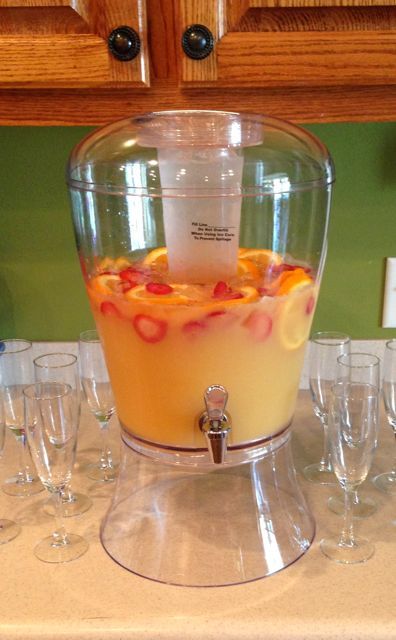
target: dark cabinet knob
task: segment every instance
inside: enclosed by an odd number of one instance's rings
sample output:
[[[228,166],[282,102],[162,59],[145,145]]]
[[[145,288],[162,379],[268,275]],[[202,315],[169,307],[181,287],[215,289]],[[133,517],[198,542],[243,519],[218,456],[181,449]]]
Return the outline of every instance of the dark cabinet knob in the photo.
[[[108,38],[108,45],[111,52],[116,58],[122,61],[128,61],[133,59],[140,53],[141,43],[139,36],[135,30],[128,26],[120,26],[111,32]]]
[[[188,27],[183,34],[182,39],[182,46],[183,50],[188,57],[198,60],[205,58],[212,52],[214,45],[214,39],[212,33],[205,25],[195,24]]]

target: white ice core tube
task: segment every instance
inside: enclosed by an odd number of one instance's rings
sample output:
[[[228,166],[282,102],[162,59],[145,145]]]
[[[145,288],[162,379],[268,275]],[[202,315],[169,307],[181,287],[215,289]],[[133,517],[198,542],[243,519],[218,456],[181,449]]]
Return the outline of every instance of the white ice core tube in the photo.
[[[158,149],[158,157],[160,176],[163,187],[163,202],[165,237],[168,253],[169,274],[173,281],[202,283],[228,279],[236,274],[241,210],[241,188],[243,164],[243,156],[241,147],[233,147],[198,146],[194,145]]]

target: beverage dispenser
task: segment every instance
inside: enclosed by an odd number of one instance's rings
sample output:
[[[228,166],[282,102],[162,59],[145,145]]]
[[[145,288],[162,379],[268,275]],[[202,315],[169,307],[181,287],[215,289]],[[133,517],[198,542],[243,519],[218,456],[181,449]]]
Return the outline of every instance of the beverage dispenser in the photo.
[[[261,115],[211,111],[165,111],[122,120],[93,132],[75,147],[69,160],[68,179],[78,252],[86,288],[107,361],[121,429],[121,467],[112,502],[101,527],[101,542],[110,556],[122,566],[142,576],[170,584],[205,586],[235,584],[267,576],[289,565],[306,552],[314,536],[314,523],[297,482],[291,452],[291,427],[305,351],[317,299],[324,260],[333,171],[332,162],[324,145],[310,133],[289,123]]]

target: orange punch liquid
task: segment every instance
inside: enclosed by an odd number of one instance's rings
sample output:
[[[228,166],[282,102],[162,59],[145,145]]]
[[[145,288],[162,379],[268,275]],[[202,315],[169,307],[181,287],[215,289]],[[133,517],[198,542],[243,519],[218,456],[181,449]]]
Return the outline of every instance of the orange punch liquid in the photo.
[[[280,431],[291,421],[297,395],[305,348],[311,325],[317,294],[317,288],[308,266],[283,262],[279,254],[263,249],[240,249],[236,275],[227,282],[222,281],[209,284],[184,284],[171,282],[168,274],[166,248],[158,248],[150,252],[144,259],[134,262],[122,257],[116,259],[104,258],[86,285],[98,330],[102,340],[117,406],[118,416],[125,430],[147,441],[164,445],[180,447],[205,447],[205,441],[198,425],[198,419],[204,409],[203,393],[210,384],[220,384],[227,388],[229,396],[227,408],[232,420],[231,445],[262,439]]]

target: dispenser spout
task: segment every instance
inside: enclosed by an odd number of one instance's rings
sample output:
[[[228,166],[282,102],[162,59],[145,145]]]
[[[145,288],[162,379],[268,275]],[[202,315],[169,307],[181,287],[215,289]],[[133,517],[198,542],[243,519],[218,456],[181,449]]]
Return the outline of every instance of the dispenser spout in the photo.
[[[224,463],[227,449],[227,445],[228,435],[231,428],[229,415],[225,411],[226,404],[228,399],[228,392],[222,385],[211,385],[206,390],[204,396],[206,410],[201,416],[199,420],[200,427],[205,436],[207,443],[209,452],[213,463],[218,464]]]

